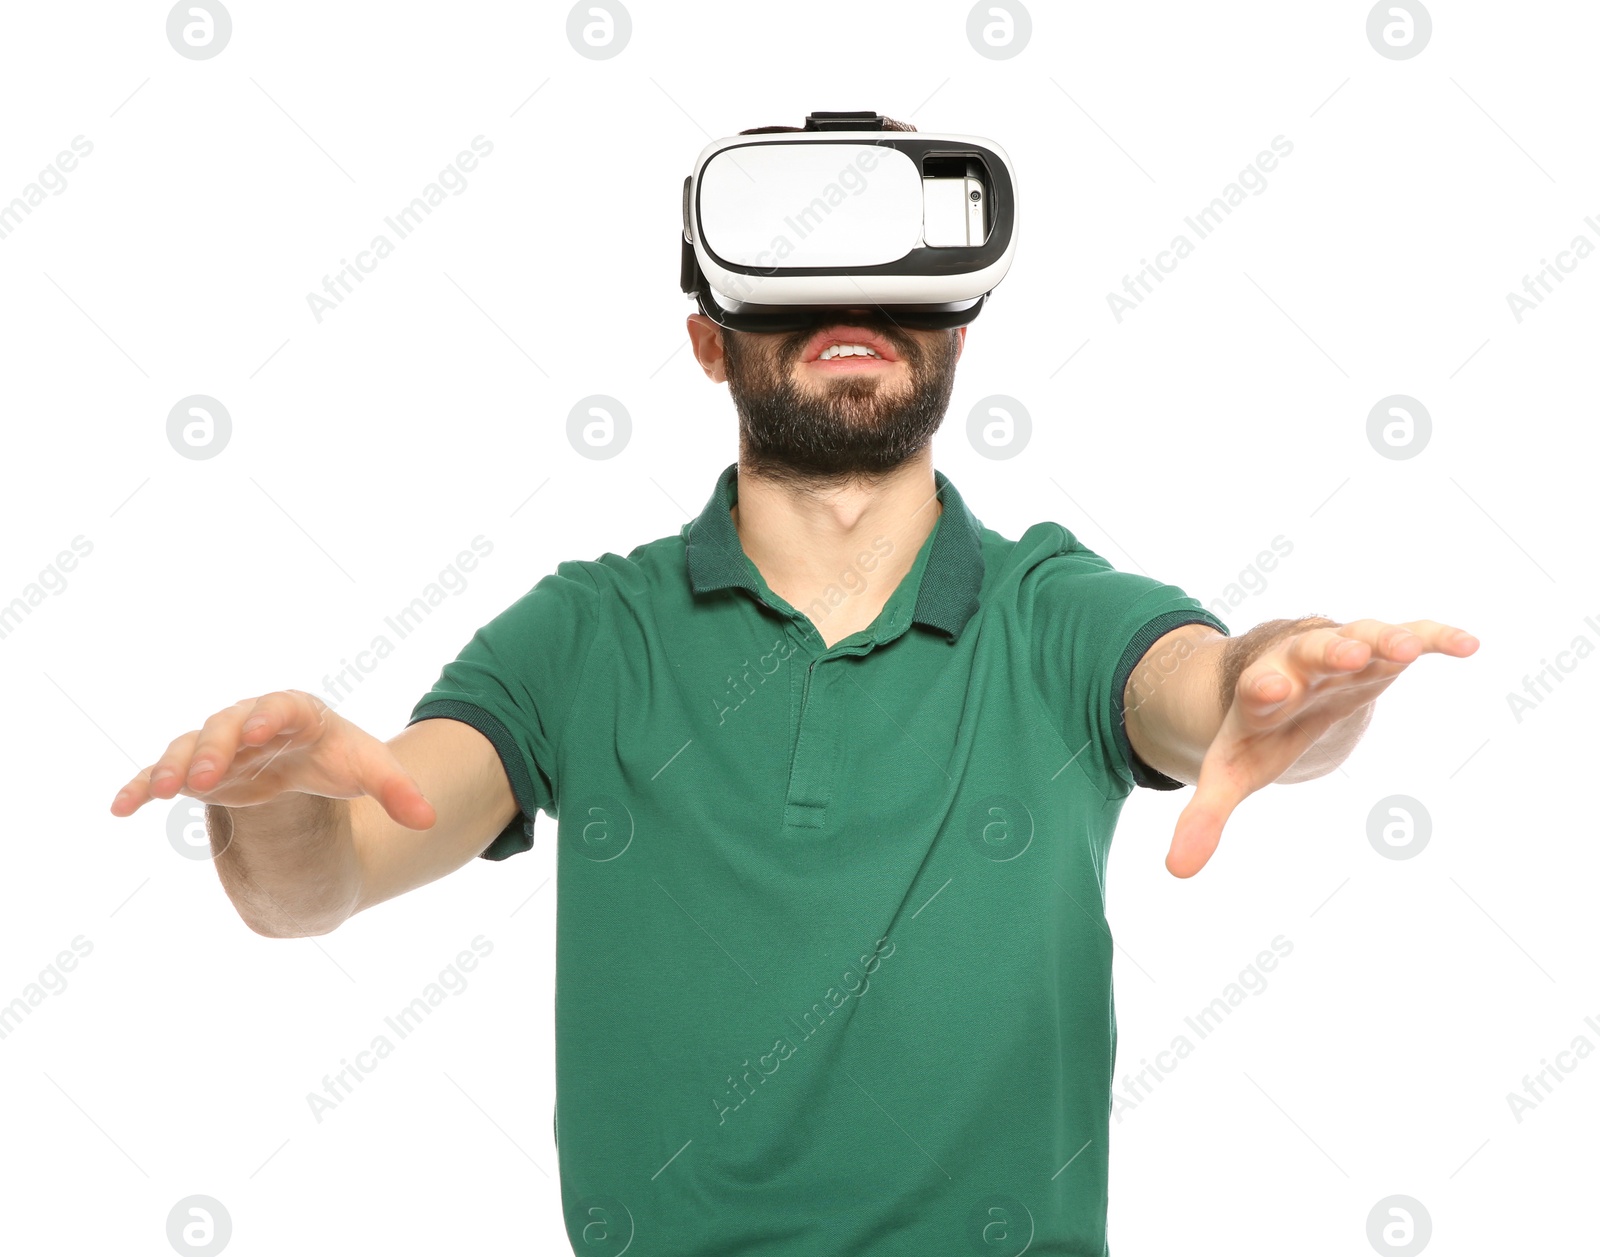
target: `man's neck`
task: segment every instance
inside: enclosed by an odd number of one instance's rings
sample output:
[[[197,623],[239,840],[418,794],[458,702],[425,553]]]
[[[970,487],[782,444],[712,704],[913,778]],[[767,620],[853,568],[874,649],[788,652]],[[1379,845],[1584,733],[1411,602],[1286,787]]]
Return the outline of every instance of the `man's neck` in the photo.
[[[827,646],[871,624],[910,569],[943,509],[937,494],[930,448],[870,484],[857,481],[840,487],[760,476],[740,460],[736,502],[730,514],[743,548],[774,593],[811,618]]]

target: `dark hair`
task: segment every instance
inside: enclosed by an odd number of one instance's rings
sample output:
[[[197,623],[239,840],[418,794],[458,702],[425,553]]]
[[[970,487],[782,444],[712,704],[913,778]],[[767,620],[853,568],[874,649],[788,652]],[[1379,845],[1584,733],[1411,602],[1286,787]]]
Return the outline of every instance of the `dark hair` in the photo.
[[[758,134],[778,132],[796,132],[805,130],[804,127],[775,125],[751,128],[740,132],[740,134]],[[916,127],[912,124],[885,117],[883,126],[883,130],[906,132],[916,131]]]

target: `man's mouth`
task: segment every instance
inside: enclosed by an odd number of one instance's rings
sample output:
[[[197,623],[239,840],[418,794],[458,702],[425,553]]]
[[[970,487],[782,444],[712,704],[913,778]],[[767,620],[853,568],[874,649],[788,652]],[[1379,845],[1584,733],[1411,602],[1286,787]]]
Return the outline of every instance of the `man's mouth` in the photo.
[[[801,353],[801,361],[812,370],[829,373],[888,371],[900,359],[891,343],[880,335],[858,326],[836,325],[822,329],[812,337]]]

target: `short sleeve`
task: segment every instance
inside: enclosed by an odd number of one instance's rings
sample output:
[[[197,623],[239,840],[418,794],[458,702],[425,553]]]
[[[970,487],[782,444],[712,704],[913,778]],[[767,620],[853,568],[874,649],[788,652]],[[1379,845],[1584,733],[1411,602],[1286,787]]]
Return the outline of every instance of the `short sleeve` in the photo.
[[[1160,790],[1174,790],[1185,784],[1145,764],[1132,749],[1126,732],[1123,693],[1135,667],[1156,640],[1180,625],[1201,622],[1228,636],[1227,624],[1179,587],[1141,574],[1118,570],[1063,529],[1067,541],[1064,550],[1042,561],[1032,572],[1032,639],[1035,673],[1047,708],[1065,742],[1088,761],[1084,766],[1103,788],[1124,796],[1137,786]]]
[[[429,718],[451,718],[470,725],[486,736],[498,754],[521,812],[481,855],[496,861],[532,848],[534,812],[541,810],[553,818],[558,814],[559,784],[557,769],[563,725],[573,706],[588,654],[597,636],[598,590],[580,562],[565,562],[476,633],[455,658],[444,666],[434,687],[414,706],[407,725]]]

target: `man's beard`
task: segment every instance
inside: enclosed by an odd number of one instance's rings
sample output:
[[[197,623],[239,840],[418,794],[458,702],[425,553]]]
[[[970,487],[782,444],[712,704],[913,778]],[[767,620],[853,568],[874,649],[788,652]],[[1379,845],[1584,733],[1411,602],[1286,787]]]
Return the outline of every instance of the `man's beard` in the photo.
[[[730,332],[724,335],[728,384],[740,421],[741,461],[752,473],[792,481],[841,481],[882,476],[924,449],[941,424],[952,393],[958,333],[952,331],[929,348],[894,325],[852,319],[850,324],[877,332],[890,342],[905,364],[911,383],[845,375],[819,382],[816,389],[801,389],[794,380],[797,357],[816,329],[806,329],[763,344]]]

